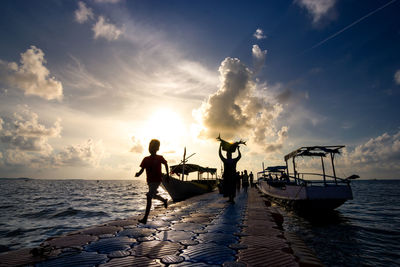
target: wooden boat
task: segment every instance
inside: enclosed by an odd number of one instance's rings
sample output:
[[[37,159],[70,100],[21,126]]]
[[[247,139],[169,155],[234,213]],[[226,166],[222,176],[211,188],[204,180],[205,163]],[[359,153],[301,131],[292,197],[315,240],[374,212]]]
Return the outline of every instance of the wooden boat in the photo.
[[[204,167],[194,164],[186,164],[188,158],[195,154],[193,154],[187,158],[185,158],[186,152],[185,148],[184,157],[181,164],[171,166],[171,173],[170,177],[169,182],[166,180],[166,176],[163,177],[162,184],[164,188],[170,195],[174,202],[181,201],[188,198],[198,195],[213,191],[216,188],[218,180],[216,179],[217,169],[213,168]],[[187,180],[187,176],[185,181],[185,175],[193,172],[197,172],[198,174],[197,180]],[[203,178],[202,175],[203,173],[207,173],[207,178]],[[173,177],[172,174],[175,174],[179,177]],[[211,177],[208,176],[211,174]]]
[[[352,190],[350,184],[351,179],[360,178],[357,174],[346,178],[337,178],[334,163],[334,158],[344,146],[314,146],[312,147],[302,147],[288,154],[284,158],[287,166],[275,166],[269,167],[258,173],[258,186],[260,191],[272,199],[272,200],[281,204],[288,208],[307,213],[330,211],[338,207],[347,201],[353,199]],[[303,157],[320,157],[322,165],[322,173],[301,173],[297,172],[295,159],[300,156]],[[332,175],[327,175],[325,171],[324,158],[330,156],[332,168]],[[291,175],[288,169],[288,161],[292,158],[293,172]],[[313,177],[319,177],[318,181]],[[308,179],[311,177],[315,179]]]

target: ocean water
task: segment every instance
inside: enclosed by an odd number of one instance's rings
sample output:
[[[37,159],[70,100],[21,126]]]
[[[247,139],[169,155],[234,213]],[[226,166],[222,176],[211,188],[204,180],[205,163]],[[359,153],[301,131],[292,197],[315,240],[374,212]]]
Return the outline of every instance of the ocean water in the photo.
[[[10,250],[36,246],[49,237],[116,219],[120,219],[141,214],[144,212],[147,187],[144,180],[92,181],[86,180],[0,180],[0,252]],[[354,200],[348,201],[334,212],[328,215],[306,218],[289,211],[283,211],[285,219],[284,224],[285,230],[296,232],[327,266],[400,266],[400,180],[392,181],[380,181],[354,181],[352,185]],[[169,197],[167,193],[160,188],[160,193],[165,197]],[[162,205],[156,199],[152,205]]]
[[[352,181],[353,200],[347,202],[330,214],[304,218],[292,212],[285,212],[284,229],[297,233],[305,242],[327,266],[400,266],[400,180],[373,180],[369,181]]]
[[[144,180],[127,180],[107,181],[101,180],[97,181],[89,180],[22,180],[0,179],[0,252],[10,250],[36,246],[49,237],[95,225],[117,219],[121,219],[136,215],[143,214],[145,209],[147,186]],[[168,194],[160,187],[159,191],[161,195],[170,199]],[[154,199],[153,207],[163,204]]]

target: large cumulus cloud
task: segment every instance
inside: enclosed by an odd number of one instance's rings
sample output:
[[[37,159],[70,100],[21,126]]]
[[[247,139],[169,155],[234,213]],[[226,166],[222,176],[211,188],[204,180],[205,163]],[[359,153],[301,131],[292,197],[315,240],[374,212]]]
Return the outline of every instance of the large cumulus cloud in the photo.
[[[194,111],[194,114],[201,123],[203,128],[200,132],[200,137],[215,139],[220,132],[223,137],[231,139],[236,137],[249,139],[263,148],[264,152],[271,152],[280,149],[287,135],[288,127],[284,126],[279,129],[276,128],[276,120],[283,110],[282,105],[269,100],[256,90],[256,84],[254,81],[254,73],[244,64],[239,59],[227,57],[221,64],[219,69],[220,77],[220,86],[217,92],[209,96],[208,100],[202,104],[201,108]]]
[[[8,86],[18,88],[24,91],[25,95],[35,95],[48,100],[56,99],[61,101],[63,94],[63,88],[61,82],[50,76],[50,71],[45,67],[46,62],[43,51],[35,46],[32,46],[21,54],[20,65],[15,62],[7,62],[0,59],[0,80]]]

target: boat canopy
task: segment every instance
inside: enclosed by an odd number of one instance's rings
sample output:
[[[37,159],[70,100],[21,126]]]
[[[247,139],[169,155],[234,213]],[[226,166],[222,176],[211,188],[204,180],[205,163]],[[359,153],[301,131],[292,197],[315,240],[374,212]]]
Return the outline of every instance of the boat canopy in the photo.
[[[184,171],[185,175],[187,175],[192,172],[207,173],[209,173],[213,175],[216,173],[217,169],[215,168],[204,167],[194,164],[185,164]],[[171,166],[171,169],[173,173],[178,174],[182,174],[183,166],[182,164],[178,165],[175,165]]]
[[[340,149],[346,146],[343,145],[339,145],[335,146],[320,146],[302,147],[284,156],[285,161],[287,161],[291,158],[293,158],[299,156],[309,156],[313,157],[317,156],[320,157],[324,157],[328,154],[336,154],[340,153]]]
[[[285,166],[269,166],[271,167],[267,167],[265,170],[265,171],[270,172],[283,172],[285,171],[287,167]]]
[[[267,168],[263,170],[265,171],[257,172],[257,175],[263,174],[264,176],[266,172],[267,173],[282,173],[286,171],[287,167],[285,166],[271,166],[267,167]]]

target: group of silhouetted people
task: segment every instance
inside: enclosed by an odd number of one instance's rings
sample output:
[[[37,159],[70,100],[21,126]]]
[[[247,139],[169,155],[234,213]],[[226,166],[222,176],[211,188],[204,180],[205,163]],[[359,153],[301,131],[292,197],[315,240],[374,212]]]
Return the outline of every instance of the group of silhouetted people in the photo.
[[[251,171],[249,175],[247,170],[243,170],[245,171],[237,171],[236,174],[236,188],[239,192],[242,187],[244,191],[247,191],[248,187],[254,187],[254,176],[252,172]]]

